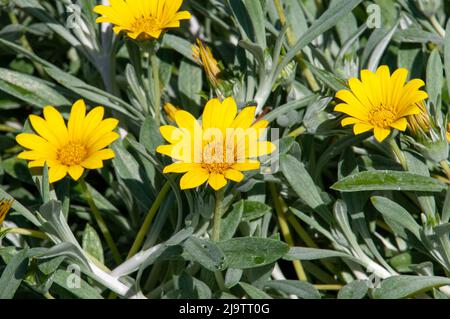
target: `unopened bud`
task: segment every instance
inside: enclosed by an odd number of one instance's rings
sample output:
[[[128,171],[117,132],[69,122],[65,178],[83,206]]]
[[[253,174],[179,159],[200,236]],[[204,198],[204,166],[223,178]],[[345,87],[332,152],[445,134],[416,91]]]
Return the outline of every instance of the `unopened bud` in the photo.
[[[167,117],[171,122],[175,122],[175,115],[178,110],[179,112],[179,109],[170,103],[166,103],[163,107]]]
[[[420,114],[412,115],[408,116],[408,127],[414,137],[418,138],[420,140],[424,139],[427,134],[429,133],[433,126],[431,120],[430,115],[428,111],[424,102],[423,101],[416,104],[421,110]]]
[[[442,0],[414,0],[414,2],[416,6],[425,16],[430,17],[434,16],[442,6]]]

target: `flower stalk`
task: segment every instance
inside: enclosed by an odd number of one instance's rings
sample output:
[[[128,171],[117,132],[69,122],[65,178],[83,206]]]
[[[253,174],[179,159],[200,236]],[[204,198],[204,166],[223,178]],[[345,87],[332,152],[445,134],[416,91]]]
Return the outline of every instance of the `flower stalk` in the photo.
[[[50,238],[43,232],[35,230],[22,228],[6,228],[1,230],[5,231],[7,233],[16,234],[30,237],[38,239],[46,240]]]
[[[152,69],[153,82],[154,86],[154,104],[155,120],[157,125],[159,126],[161,122],[161,88],[159,72],[159,64],[156,52],[152,52],[150,56],[150,60]]]
[[[215,206],[213,221],[212,240],[216,242],[220,240],[220,234],[221,220],[223,212],[223,204],[224,198],[225,188],[223,188],[215,192],[215,199],[216,197]]]
[[[170,189],[170,182],[166,182],[165,184],[157,196],[154,202],[149,210],[145,219],[140,229],[130,250],[126,259],[127,260],[133,256],[138,252],[142,245],[144,239],[149,229],[154,218],[160,207],[163,200],[164,200]]]
[[[294,243],[292,235],[291,235],[287,220],[286,221],[285,209],[283,209],[283,205],[279,197],[275,184],[269,182],[269,188],[274,202],[275,210],[277,214],[278,220],[279,225],[284,238],[285,238],[286,242],[290,247],[295,247]],[[306,274],[300,261],[296,260],[297,261],[293,261],[293,265],[299,280],[307,281]]]
[[[393,137],[389,139],[389,143],[391,150],[397,159],[399,163],[400,163],[404,170],[408,170],[408,166],[407,163],[406,158],[403,152],[399,147],[394,137]]]
[[[112,253],[114,259],[117,264],[120,264],[122,261],[119,251],[113,239],[104,219],[103,218],[100,212],[93,199],[92,193],[90,191],[85,181],[84,176],[80,180],[80,184],[85,198],[97,223],[102,234],[106,241],[108,246]]]

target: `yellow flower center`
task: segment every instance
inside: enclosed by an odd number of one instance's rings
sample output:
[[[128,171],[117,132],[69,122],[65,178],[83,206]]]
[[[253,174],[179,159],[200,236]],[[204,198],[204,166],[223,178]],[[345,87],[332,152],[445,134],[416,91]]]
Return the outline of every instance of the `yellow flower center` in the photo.
[[[395,113],[383,106],[379,106],[381,107],[374,109],[370,111],[368,115],[368,119],[369,123],[376,127],[385,128],[389,128],[391,124],[392,124],[396,121],[397,117]]]
[[[139,16],[141,17],[137,17],[131,25],[131,29],[136,32],[138,32],[138,31],[142,33],[147,32],[147,33],[159,30],[160,28],[159,21],[155,18],[151,16]],[[150,37],[146,34],[141,34],[141,37],[147,38]]]
[[[70,142],[58,150],[57,155],[57,159],[64,165],[69,167],[71,166],[78,165],[85,160],[87,154],[87,150],[84,145],[72,142]]]
[[[235,162],[235,154],[234,150],[232,146],[228,147],[224,146],[224,143],[220,141],[221,142],[212,142],[208,144],[204,147],[203,154],[203,158],[202,167],[210,172],[218,173],[222,173],[231,167]]]

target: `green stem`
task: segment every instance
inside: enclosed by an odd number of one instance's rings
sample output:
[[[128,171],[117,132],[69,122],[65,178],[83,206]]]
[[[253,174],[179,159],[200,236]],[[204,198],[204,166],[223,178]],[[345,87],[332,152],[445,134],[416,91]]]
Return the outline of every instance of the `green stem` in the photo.
[[[298,128],[289,133],[288,136],[291,137],[296,138],[306,132],[306,128],[303,126],[302,126]]]
[[[34,238],[46,240],[50,238],[44,233],[40,231],[28,229],[20,228],[5,228],[7,229],[3,229],[8,233],[18,234],[20,235],[32,237]]]
[[[320,90],[320,86],[317,82],[313,74],[306,64],[304,63],[303,58],[301,52],[296,55],[297,64],[298,63],[302,73],[311,89],[315,92]],[[274,0],[275,7],[279,16],[281,24],[284,26],[287,24],[287,21],[283,6],[280,0]],[[294,34],[290,28],[288,28],[286,33],[288,42],[291,47],[295,45],[297,41]]]
[[[0,124],[0,131],[9,133],[16,132],[17,130],[9,126],[2,124]]]
[[[406,172],[408,170],[408,166],[407,163],[406,158],[403,152],[399,147],[394,137],[393,137],[389,139],[389,144],[391,148],[392,151],[401,165]]]
[[[159,71],[159,65],[156,53],[155,53],[150,56],[151,61],[153,77],[154,89],[154,99],[155,103],[154,107],[156,124],[159,126],[161,121],[161,89]]]
[[[94,201],[92,194],[89,189],[84,179],[85,178],[81,178],[80,183],[82,189],[86,200],[97,223],[102,234],[105,239],[107,244],[111,251],[114,259],[117,264],[120,264],[122,261],[122,259],[115,243],[110,233],[105,221],[102,216],[99,210]]]
[[[268,185],[271,193],[278,219],[278,223],[281,231],[286,242],[290,247],[294,247],[294,241],[287,222],[286,217],[286,212],[280,199],[279,194],[276,187],[274,183],[269,183]],[[302,281],[307,281],[307,277],[303,267],[300,261],[297,260],[292,262],[297,275],[298,279]]]
[[[213,226],[212,236],[212,240],[216,242],[220,240],[220,234],[221,220],[223,212],[223,202],[224,198],[225,188],[221,188],[223,189],[216,191],[215,195],[216,195],[215,209],[214,213]]]
[[[157,196],[151,207],[148,212],[146,217],[140,229],[130,250],[128,254],[127,259],[128,259],[135,255],[139,250],[145,237],[147,234],[153,220],[160,207],[162,202],[166,196],[171,186],[167,181]]]

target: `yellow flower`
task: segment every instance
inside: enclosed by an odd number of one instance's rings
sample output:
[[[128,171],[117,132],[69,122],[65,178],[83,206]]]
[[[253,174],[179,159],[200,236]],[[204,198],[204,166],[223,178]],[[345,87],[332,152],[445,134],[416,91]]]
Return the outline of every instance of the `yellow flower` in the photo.
[[[180,181],[181,189],[189,189],[197,187],[206,182],[215,190],[219,190],[227,185],[227,180],[238,182],[242,181],[244,177],[242,171],[256,170],[260,168],[260,163],[256,158],[272,153],[275,149],[275,145],[266,141],[260,141],[261,136],[269,125],[268,121],[262,120],[254,123],[256,107],[246,107],[238,115],[236,101],[232,98],[228,98],[221,102],[217,99],[210,100],[205,107],[201,124],[188,112],[181,110],[176,112],[175,119],[178,127],[170,126],[162,126],[160,129],[161,135],[171,144],[159,146],[157,152],[172,157],[176,162],[165,167],[164,173],[185,173]]]
[[[360,134],[372,130],[377,141],[381,142],[388,137],[392,129],[397,129],[400,131],[405,131],[408,123],[406,117],[412,115],[420,113],[419,103],[426,99],[429,95],[425,92],[418,89],[425,85],[421,79],[414,79],[405,84],[409,72],[404,68],[397,69],[391,76],[388,66],[380,66],[376,73],[366,70],[361,70],[361,80],[352,77],[349,81],[350,90],[342,90],[336,93],[336,97],[344,102],[335,106],[335,111],[341,112],[351,116],[342,120],[342,126],[354,125],[353,129],[355,134]]]
[[[194,59],[201,65],[202,65],[205,70],[207,77],[211,83],[213,87],[218,87],[219,83],[219,75],[221,72],[218,61],[214,57],[209,47],[204,44],[200,39],[197,39],[197,45],[193,45],[192,50]]]
[[[175,114],[179,109],[172,104],[170,103],[166,103],[163,107],[168,119],[173,122],[175,122]]]
[[[191,14],[187,11],[182,11],[178,12],[182,4],[183,0],[111,0],[109,6],[99,5],[94,8],[94,12],[103,15],[95,20],[97,23],[108,22],[114,25],[113,31],[117,34],[123,31],[132,39],[138,39],[147,40],[158,39],[163,32],[167,29],[180,27],[180,20],[191,19]]]
[[[22,133],[17,136],[16,141],[27,150],[18,155],[18,158],[30,161],[29,168],[42,167],[47,163],[49,170],[49,182],[53,183],[63,179],[68,173],[75,181],[81,177],[85,169],[97,169],[103,167],[103,161],[114,158],[115,154],[112,150],[106,148],[114,141],[119,138],[119,134],[112,131],[118,126],[118,119],[104,119],[104,107],[96,107],[86,115],[86,106],[84,100],[79,100],[73,105],[67,126],[61,114],[53,106],[45,106],[44,111],[44,118],[32,114],[29,119],[32,126],[37,134]]]
[[[4,221],[7,214],[11,208],[14,201],[15,200],[12,200],[8,201],[3,199],[1,200],[0,201],[0,227]]]

